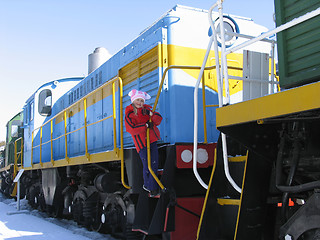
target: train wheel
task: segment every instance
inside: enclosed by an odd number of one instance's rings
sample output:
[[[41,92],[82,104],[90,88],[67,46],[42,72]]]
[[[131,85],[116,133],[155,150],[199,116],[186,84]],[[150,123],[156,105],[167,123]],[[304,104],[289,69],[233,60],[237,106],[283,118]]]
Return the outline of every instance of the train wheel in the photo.
[[[299,240],[320,240],[320,229],[312,229],[302,234],[298,239]]]
[[[29,193],[27,198],[28,200],[29,205],[35,209],[37,209],[39,206],[40,187],[37,185],[32,185],[29,190]]]
[[[72,208],[74,193],[71,191],[69,191],[64,194],[63,195],[64,204],[63,215],[67,218],[72,218]]]
[[[75,221],[80,225],[85,225],[85,218],[83,215],[83,209],[84,203],[87,197],[87,195],[84,190],[79,190],[75,192],[73,199],[72,212],[74,221]]]
[[[62,207],[57,205],[47,205],[47,212],[49,216],[54,218],[58,218],[62,217]]]
[[[117,194],[110,194],[106,199],[103,206],[103,210],[101,216],[101,221],[106,227],[109,233],[113,234],[117,234],[121,233],[122,234],[126,232],[126,207],[124,201],[123,201],[121,196]]]
[[[100,232],[104,233],[106,231],[105,220],[105,216],[103,212],[104,211],[104,207],[103,204],[99,203],[98,203],[96,215],[95,219],[92,225],[91,224],[91,228],[93,231]]]
[[[46,211],[46,205],[44,196],[43,192],[40,192],[38,199],[39,207],[42,212]]]

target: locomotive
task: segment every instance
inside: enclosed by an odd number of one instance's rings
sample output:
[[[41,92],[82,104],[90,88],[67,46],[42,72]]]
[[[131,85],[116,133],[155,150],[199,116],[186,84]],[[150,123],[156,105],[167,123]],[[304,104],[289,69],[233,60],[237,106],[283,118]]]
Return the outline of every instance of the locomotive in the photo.
[[[280,223],[278,213],[279,189],[269,189],[272,184],[272,158],[278,145],[276,134],[282,124],[260,124],[268,122],[266,118],[260,118],[259,125],[229,123],[243,118],[236,106],[259,99],[264,95],[277,90],[274,83],[273,40],[267,39],[228,54],[226,72],[233,77],[222,87],[219,75],[223,69],[216,62],[225,50],[245,43],[248,36],[256,36],[268,31],[265,27],[255,24],[251,19],[225,14],[204,10],[177,5],[145,30],[135,39],[101,65],[91,69],[87,77],[58,79],[44,84],[26,101],[21,114],[23,121],[19,125],[20,135],[9,141],[15,148],[6,150],[14,157],[1,170],[1,190],[15,197],[17,186],[11,182],[19,170],[24,169],[21,179],[21,195],[26,197],[30,205],[56,217],[66,217],[74,219],[77,223],[95,231],[107,232],[124,239],[139,239],[155,237],[162,239],[248,239],[248,234],[253,239],[272,239],[269,234],[277,236]],[[152,198],[143,190],[142,165],[131,137],[124,129],[124,109],[131,103],[128,94],[132,88],[148,92],[152,99],[147,103],[164,117],[160,127],[161,138],[158,142],[159,152],[159,170],[155,173],[150,170],[161,190],[159,198]],[[229,151],[230,173],[241,192],[236,191],[226,179],[223,168],[223,138],[217,128],[227,134],[227,144]],[[285,204],[290,195],[284,192],[283,205],[287,210],[284,214],[292,214],[297,207],[287,209]],[[291,167],[287,151],[280,167],[286,169]],[[207,49],[207,45],[210,40],[215,41],[215,50]],[[232,109],[232,114],[223,119],[225,109]],[[201,82],[199,94],[195,94],[195,85]],[[311,169],[307,177],[316,177],[316,171]],[[221,100],[230,99],[227,106],[221,106]],[[253,79],[250,83],[242,82],[244,78]],[[219,89],[224,88],[229,91],[223,95]],[[251,214],[244,214],[240,209],[245,209]],[[263,153],[257,151],[267,146]],[[261,126],[267,126],[261,134]],[[207,21],[208,13],[212,20]],[[255,110],[248,106],[247,111]],[[248,221],[256,223],[253,227]],[[228,35],[224,36],[223,31],[227,31]],[[299,196],[299,200],[307,199]]]

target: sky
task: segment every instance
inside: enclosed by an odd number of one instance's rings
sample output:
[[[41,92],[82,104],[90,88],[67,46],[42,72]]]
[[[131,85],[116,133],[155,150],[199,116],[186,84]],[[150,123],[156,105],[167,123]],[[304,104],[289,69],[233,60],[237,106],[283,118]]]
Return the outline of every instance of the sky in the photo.
[[[208,10],[215,1],[205,0],[166,0],[162,1],[150,0],[119,0],[115,1],[105,0],[0,0],[0,130],[0,141],[5,140],[5,125],[14,115],[21,111],[25,101],[44,83],[61,78],[87,75],[88,55],[93,52],[96,47],[105,47],[112,56],[134,39],[146,28],[177,4]],[[257,23],[270,29],[274,28],[273,15],[274,9],[273,0],[225,0],[223,7],[225,13],[252,18]]]

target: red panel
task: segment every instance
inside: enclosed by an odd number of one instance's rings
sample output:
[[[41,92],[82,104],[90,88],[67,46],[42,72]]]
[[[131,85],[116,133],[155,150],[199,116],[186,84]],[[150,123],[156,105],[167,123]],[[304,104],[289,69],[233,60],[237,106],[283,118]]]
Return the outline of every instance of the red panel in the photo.
[[[200,219],[196,216],[195,216],[176,206],[175,209],[175,231],[171,233],[171,240],[195,240],[196,238],[197,231],[199,222]],[[177,203],[181,206],[199,215],[200,216],[201,214],[204,198],[178,198]]]
[[[193,163],[192,159],[191,161],[187,163],[181,160],[181,153],[185,150],[189,150],[193,155],[193,145],[176,145],[176,164],[177,168],[193,168]],[[216,143],[211,143],[209,144],[198,144],[198,149],[201,148],[207,150],[208,156],[208,161],[204,162],[206,163],[200,164],[198,161],[197,166],[199,168],[206,168],[213,165],[214,158],[214,154],[216,147]]]

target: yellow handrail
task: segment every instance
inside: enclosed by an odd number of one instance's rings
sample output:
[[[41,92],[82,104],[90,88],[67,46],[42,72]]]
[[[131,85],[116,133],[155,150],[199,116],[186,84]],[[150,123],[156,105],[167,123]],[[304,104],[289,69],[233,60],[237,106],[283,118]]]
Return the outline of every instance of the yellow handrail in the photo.
[[[51,153],[51,161],[52,165],[54,165],[53,154],[53,120],[51,120],[50,123],[50,139]]]
[[[33,143],[34,135],[34,131],[32,131],[32,136],[31,140],[32,138],[31,145],[31,165],[33,168]]]
[[[123,144],[124,146],[123,139],[123,101],[122,103],[123,95],[123,82],[121,77],[119,75],[118,80],[119,78],[120,96],[120,145],[121,149],[120,150],[121,168],[121,180],[122,184],[125,188],[130,189],[131,187],[126,184],[124,178],[124,149]]]
[[[114,133],[115,133],[116,133],[116,106],[115,91],[115,82],[113,82],[112,87],[112,97],[113,113],[113,127]],[[117,144],[117,139],[115,134],[114,134],[114,151],[116,152],[116,156],[118,155]]]
[[[121,179],[122,183],[125,188],[130,189],[130,187],[125,183],[124,178],[124,170],[123,137],[123,122],[122,118],[123,114],[123,105],[122,101],[123,95],[123,83],[121,78],[118,76],[110,80],[105,83],[98,88],[88,94],[57,114],[47,121],[42,125],[32,131],[31,163],[33,168],[33,152],[35,148],[40,147],[40,166],[43,167],[42,160],[42,146],[50,142],[51,144],[51,162],[53,166],[55,161],[53,158],[53,141],[54,141],[63,137],[65,138],[65,159],[69,162],[68,149],[68,145],[67,136],[80,130],[85,128],[85,155],[90,162],[90,155],[88,151],[88,142],[87,127],[101,122],[108,119],[112,117],[113,118],[113,122],[114,140],[113,138],[114,146],[113,152],[114,151],[116,156],[120,155],[121,165]],[[103,91],[103,88],[111,84],[112,84],[113,106],[113,111],[112,115],[108,116],[93,123],[87,124],[87,101],[88,97],[94,94],[99,91]],[[67,131],[67,112],[77,104],[81,103],[83,100],[84,114],[84,126],[70,132]],[[116,100],[115,96],[116,90],[116,84],[117,80],[119,82],[120,98],[120,123],[121,147],[120,152],[117,146],[116,121]],[[64,128],[64,134],[53,139],[53,120],[62,115],[63,116]],[[50,129],[50,140],[44,143],[42,141],[42,130],[45,125],[49,123],[51,124]],[[40,128],[40,144],[34,147],[34,132],[38,130]]]
[[[67,140],[67,120],[66,109],[64,112],[64,126],[65,136],[64,134],[65,138],[65,159],[69,162],[68,154],[66,153],[68,153]]]
[[[42,161],[42,129],[44,128],[40,127],[40,165],[43,166]]]
[[[17,139],[16,139],[14,143],[14,176],[15,178],[18,168],[18,160],[20,157],[20,164],[22,169],[23,167],[23,138],[21,137]],[[18,141],[21,141],[20,152],[17,151],[17,147]]]
[[[166,68],[163,73],[161,81],[159,85],[158,91],[156,97],[152,112],[154,112],[157,106],[161,91],[167,72],[171,69],[188,69],[199,70],[202,68],[199,66],[185,66],[173,65]],[[165,189],[163,185],[152,169],[151,166],[150,142],[149,128],[147,130],[147,147],[148,165],[148,169],[155,180],[158,184],[161,189]],[[207,143],[207,133],[206,124],[204,124],[205,143],[206,141]],[[217,106],[215,105],[205,105],[205,97],[203,97],[203,101],[204,111],[205,113],[205,107],[212,106]],[[210,67],[205,67],[205,70],[211,70],[216,68],[216,66],[208,66]],[[232,69],[239,70],[243,68],[236,67],[232,67]],[[204,123],[206,123],[206,116],[204,112]],[[205,95],[205,91],[203,91],[203,95]],[[203,79],[203,87],[204,85],[205,84]],[[205,89],[204,87],[202,88]]]
[[[90,161],[90,156],[88,152],[88,143],[87,145],[88,140],[86,139],[88,139],[87,134],[87,98],[84,98],[83,102],[84,106],[84,127],[85,131],[84,129],[85,133],[85,154],[86,156],[88,161]]]

